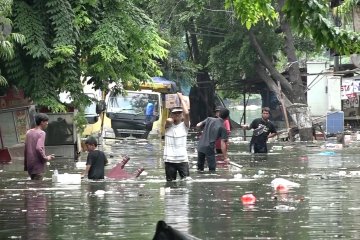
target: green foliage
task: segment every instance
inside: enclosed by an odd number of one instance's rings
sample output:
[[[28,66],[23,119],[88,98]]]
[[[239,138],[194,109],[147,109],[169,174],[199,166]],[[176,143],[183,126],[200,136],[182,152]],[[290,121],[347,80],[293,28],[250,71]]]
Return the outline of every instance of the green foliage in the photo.
[[[77,110],[79,111],[75,114],[74,119],[75,125],[77,129],[77,132],[81,134],[82,132],[83,134],[85,127],[86,129],[87,121],[85,117],[84,108],[82,108]]]
[[[336,27],[332,22],[328,20],[329,6],[329,0],[309,0],[305,1],[301,0],[287,0],[282,10],[290,20],[292,24],[300,33],[312,38],[318,47],[326,46],[328,48],[335,49],[338,53],[348,55],[352,53],[358,53],[360,50],[360,34],[355,32]],[[270,24],[277,19],[277,15],[269,0],[226,0],[225,5],[227,9],[233,9],[240,22],[249,29],[258,23],[262,20]],[[343,6],[343,10],[348,10],[360,1],[353,0],[346,0]]]
[[[10,18],[12,12],[12,8],[13,0],[2,0],[0,6],[0,44],[0,61],[9,61],[13,59],[15,54],[14,49],[16,44],[24,44],[25,40],[24,36],[21,34],[11,32],[12,22]],[[3,76],[2,72],[4,72],[4,67],[0,67],[0,86],[4,86],[8,83],[7,79]]]
[[[109,82],[115,82],[119,83],[132,82],[137,83],[146,80],[155,75],[161,75],[158,61],[166,57],[168,51],[166,50],[167,44],[160,36],[156,25],[133,1],[89,0],[51,0],[47,1],[37,0],[30,1],[20,0],[14,2],[8,1],[13,10],[9,17],[13,22],[14,30],[25,37],[14,33],[10,37],[16,43],[24,43],[23,48],[16,45],[10,46],[8,42],[1,42],[0,47],[5,46],[9,51],[0,51],[0,55],[7,58],[5,62],[0,62],[0,70],[9,81],[9,83],[24,88],[26,95],[32,98],[37,104],[49,107],[52,111],[65,111],[65,105],[59,101],[59,92],[69,92],[73,101],[73,107],[80,108],[88,103],[89,99],[83,92],[83,80],[90,76],[97,89],[107,89]],[[1,84],[4,78],[0,78]]]
[[[338,11],[342,14],[351,14],[351,12],[355,6],[359,4],[360,2],[360,0],[346,0],[339,6],[338,6],[336,10]]]
[[[24,1],[16,1],[14,4],[14,27],[25,36],[26,40],[24,47],[28,55],[32,56],[34,58],[41,58],[50,59],[50,50],[46,44],[46,39],[47,35],[45,27],[45,23],[42,22],[40,17],[42,13],[35,11],[37,10],[30,6]]]
[[[308,36],[311,36],[315,41],[318,47],[323,46],[336,50],[339,54],[348,55],[352,53],[358,53],[360,50],[360,34],[352,31],[345,30],[335,26],[332,22],[328,20],[327,15],[329,11],[328,5],[328,1],[322,0],[323,1],[311,0],[306,1],[296,0],[289,1],[288,0],[282,10],[286,13],[292,24],[298,31]]]
[[[264,21],[271,25],[277,19],[278,15],[274,8],[273,8],[271,0],[225,0],[225,8],[233,10],[240,21],[242,25],[246,26],[247,29],[249,29],[253,26],[262,21]]]

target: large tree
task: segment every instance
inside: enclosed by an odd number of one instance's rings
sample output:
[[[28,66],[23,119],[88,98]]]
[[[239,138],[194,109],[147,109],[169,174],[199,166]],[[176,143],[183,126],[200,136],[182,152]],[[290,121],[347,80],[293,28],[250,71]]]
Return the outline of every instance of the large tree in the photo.
[[[82,85],[88,78],[99,89],[106,89],[110,82],[125,84],[129,82],[136,87],[142,81],[147,81],[152,76],[161,74],[158,62],[167,56],[166,43],[160,36],[156,25],[139,6],[138,1],[120,0],[84,0],[80,1],[74,0],[17,0],[12,5],[12,13],[9,17],[13,23],[13,32],[18,32],[25,36],[24,45],[15,45],[13,57],[4,59],[0,64],[1,73],[6,78],[9,85],[16,85],[24,89],[27,96],[39,104],[47,106],[54,110],[64,110],[63,106],[59,102],[59,93],[65,91],[71,94],[75,107],[82,108],[88,101],[87,97],[83,94]]]
[[[293,119],[300,130],[300,135],[302,140],[312,140],[311,119],[306,105],[305,88],[300,77],[299,62],[296,54],[293,33],[293,29],[302,34],[314,40],[318,47],[325,47],[330,48],[341,54],[347,54],[359,52],[360,45],[359,40],[360,35],[354,32],[339,28],[327,19],[330,1],[323,1],[311,0],[307,1],[295,0],[278,0],[274,7],[271,0],[226,0],[226,8],[234,10],[241,23],[248,29],[250,40],[257,53],[259,61],[258,75],[267,85],[270,90],[276,93],[279,99],[293,114]],[[264,53],[262,44],[258,40],[254,32],[256,25],[265,22],[270,25],[279,24],[284,38],[284,50],[286,54],[289,65],[288,69],[289,75],[288,80],[275,69],[270,57]],[[280,91],[277,83],[282,87],[284,94]],[[347,0],[353,4],[359,1]]]

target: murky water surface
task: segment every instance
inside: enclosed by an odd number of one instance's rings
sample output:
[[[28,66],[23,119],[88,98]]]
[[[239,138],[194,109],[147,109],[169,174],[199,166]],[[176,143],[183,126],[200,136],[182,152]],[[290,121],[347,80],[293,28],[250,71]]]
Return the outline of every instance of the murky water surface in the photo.
[[[22,161],[17,160],[9,164],[0,165],[0,239],[152,239],[157,221],[164,220],[174,228],[202,239],[329,239],[333,238],[352,239],[360,239],[360,150],[356,142],[341,150],[320,149],[321,143],[306,144],[274,143],[269,145],[283,146],[265,156],[254,157],[247,153],[248,145],[233,137],[230,149],[231,164],[218,163],[217,174],[198,174],[195,167],[196,157],[195,149],[196,141],[189,140],[188,152],[190,156],[192,180],[176,182],[169,186],[165,181],[162,158],[163,142],[156,139],[145,141],[127,140],[107,141],[103,149],[107,154],[111,163],[107,170],[121,159],[121,155],[126,154],[132,158],[125,167],[130,174],[142,165],[146,168],[145,173],[136,180],[111,181],[107,180],[99,182],[83,181],[79,185],[52,184],[51,175],[53,170],[58,169],[60,173],[80,173],[83,169],[78,169],[72,160],[59,158],[53,161],[49,167],[44,181],[40,183],[29,181],[26,173],[22,171]],[[281,193],[275,191],[271,185],[271,181],[280,177],[297,183],[301,186]],[[251,191],[256,199],[255,205],[243,205],[240,197]]]

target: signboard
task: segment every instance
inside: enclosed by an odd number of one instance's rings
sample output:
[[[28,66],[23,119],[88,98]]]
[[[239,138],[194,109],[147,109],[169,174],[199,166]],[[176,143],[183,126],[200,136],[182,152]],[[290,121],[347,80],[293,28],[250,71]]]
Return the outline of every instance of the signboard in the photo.
[[[344,80],[342,81],[341,90],[341,99],[344,100],[349,99],[348,95],[352,95],[354,93],[353,80],[351,79],[352,80],[348,79],[350,80]]]
[[[20,143],[24,143],[25,141],[25,140],[27,129],[29,129],[27,118],[27,111],[25,110],[20,110],[15,112],[14,111],[15,119],[15,124],[17,132],[18,142]]]

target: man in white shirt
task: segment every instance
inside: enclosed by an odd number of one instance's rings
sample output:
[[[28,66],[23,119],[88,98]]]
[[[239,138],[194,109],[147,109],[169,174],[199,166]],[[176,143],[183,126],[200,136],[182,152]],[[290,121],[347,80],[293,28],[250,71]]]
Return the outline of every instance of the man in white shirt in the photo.
[[[185,102],[181,93],[177,93],[178,96],[181,102],[182,108],[175,108],[171,109],[170,118],[166,119],[165,130],[165,141],[164,154],[163,158],[165,163],[165,172],[167,181],[172,181],[176,179],[178,171],[181,179],[185,178],[189,176],[189,168],[187,150],[186,146],[187,144],[187,138],[188,130],[190,125],[189,116],[189,112]]]

